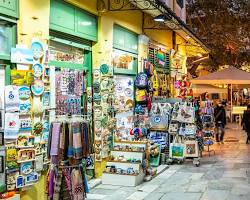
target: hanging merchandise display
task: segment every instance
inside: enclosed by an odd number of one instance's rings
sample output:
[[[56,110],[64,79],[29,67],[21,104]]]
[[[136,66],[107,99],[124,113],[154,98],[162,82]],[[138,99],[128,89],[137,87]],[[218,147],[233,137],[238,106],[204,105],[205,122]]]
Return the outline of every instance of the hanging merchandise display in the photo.
[[[48,162],[46,150],[47,143],[43,140],[41,140],[43,130],[44,130],[42,122],[46,120],[43,110],[43,106],[40,110],[39,115],[37,115],[35,107],[39,105],[42,100],[41,96],[45,90],[44,85],[44,71],[43,66],[48,65],[45,61],[47,54],[45,53],[46,45],[38,41],[34,41],[32,44],[32,62],[29,66],[30,70],[21,70],[11,69],[11,85],[7,85],[5,88],[5,114],[4,137],[6,144],[5,152],[2,156],[6,155],[6,159],[0,161],[6,176],[6,187],[7,191],[15,191],[32,185],[37,182],[42,171],[45,169]],[[23,62],[24,58],[16,59],[17,55],[14,48],[11,55],[13,62],[17,62],[20,64],[28,64]],[[25,54],[19,54],[19,57],[27,55]],[[20,49],[17,51],[26,52]],[[37,104],[33,104],[36,100]]]
[[[174,86],[176,87],[174,88],[178,90],[178,98],[183,98],[181,99],[185,98],[192,99],[193,95],[193,91],[191,87],[191,83],[188,81],[187,76],[182,76],[182,79],[180,80],[175,81]]]
[[[152,41],[149,46],[148,55],[148,61],[144,61],[144,70],[148,71],[147,70],[148,66],[153,65],[154,71],[155,69],[154,74],[151,74],[150,76],[152,80],[154,88],[154,96],[161,96],[167,98],[171,97],[172,85],[172,80],[170,72],[171,72],[172,66],[170,56],[171,52],[167,48],[162,45],[154,44]]]
[[[195,107],[194,109],[195,102],[189,102],[174,102],[173,109],[171,115],[171,119],[169,127],[169,133],[173,138],[170,144],[169,153],[169,161],[170,163],[176,160],[181,163],[185,159],[189,159],[189,158],[193,159],[193,164],[199,167],[200,161],[200,156],[203,149],[203,142],[199,142],[202,140],[202,135],[199,134],[201,130],[198,124],[198,120],[195,114]]]
[[[116,123],[116,119],[114,118],[115,114],[114,101],[114,89],[113,68],[103,63],[98,70],[97,68],[94,72],[93,92],[94,112],[94,125],[95,139],[94,143],[95,155],[95,161],[100,162],[103,158],[107,158],[113,145],[113,132],[115,128]]]

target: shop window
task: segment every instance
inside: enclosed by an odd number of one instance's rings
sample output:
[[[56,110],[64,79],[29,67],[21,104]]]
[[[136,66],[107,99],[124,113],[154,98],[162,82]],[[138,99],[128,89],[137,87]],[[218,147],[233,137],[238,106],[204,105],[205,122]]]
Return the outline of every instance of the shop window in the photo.
[[[125,73],[136,74],[136,70],[138,61],[137,55],[136,54],[132,54],[127,52],[115,49],[114,48],[112,55],[112,64],[114,68],[114,72],[117,73]]]
[[[117,74],[121,74],[136,75],[137,71],[138,63],[138,35],[120,26],[116,25],[114,25],[113,36],[113,47],[112,60],[112,64],[114,68],[114,73]]]
[[[78,64],[84,64],[84,50],[80,48],[79,48],[64,44],[54,41],[50,41],[49,56],[50,56],[49,59],[50,60],[61,62],[75,63]]]
[[[10,51],[13,44],[12,36],[13,34],[12,30],[13,28],[4,24],[0,22],[0,58],[8,60],[10,56]]]

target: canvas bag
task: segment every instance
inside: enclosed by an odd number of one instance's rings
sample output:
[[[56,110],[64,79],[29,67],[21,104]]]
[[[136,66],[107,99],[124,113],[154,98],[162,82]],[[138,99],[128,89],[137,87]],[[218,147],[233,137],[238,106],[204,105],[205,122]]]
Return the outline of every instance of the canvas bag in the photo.
[[[189,140],[185,141],[185,157],[187,158],[194,157],[196,157],[194,158],[199,157],[198,141],[192,140]]]
[[[175,137],[175,140],[174,138],[173,143],[170,143],[170,158],[172,158],[183,159],[185,155],[184,154],[185,149],[185,145],[179,141],[177,141],[177,137]]]
[[[189,103],[185,102],[184,104],[180,105],[180,107],[178,111],[177,121],[184,123],[194,123],[195,115],[195,110],[191,103]]]
[[[166,130],[168,129],[168,125],[169,115],[163,111],[163,110],[158,103],[152,103],[152,108],[150,114],[150,126],[152,130]]]

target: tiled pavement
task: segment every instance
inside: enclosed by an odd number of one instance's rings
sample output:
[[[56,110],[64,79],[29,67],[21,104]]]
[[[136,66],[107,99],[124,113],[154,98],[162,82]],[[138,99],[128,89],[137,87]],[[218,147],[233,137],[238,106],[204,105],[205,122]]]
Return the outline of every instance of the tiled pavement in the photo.
[[[246,145],[245,142],[246,134],[236,125],[229,125],[226,131],[225,139],[233,137],[239,139],[239,142],[226,142],[222,145],[214,144],[215,154],[209,157],[205,152],[201,162],[201,166],[197,168],[193,166],[192,162],[187,162],[181,165],[172,165],[165,171],[149,182],[146,182],[139,186],[135,187],[126,187],[106,185],[102,185],[102,184],[91,190],[87,197],[88,200],[93,199],[116,200],[160,200],[239,200],[250,200],[250,145]]]

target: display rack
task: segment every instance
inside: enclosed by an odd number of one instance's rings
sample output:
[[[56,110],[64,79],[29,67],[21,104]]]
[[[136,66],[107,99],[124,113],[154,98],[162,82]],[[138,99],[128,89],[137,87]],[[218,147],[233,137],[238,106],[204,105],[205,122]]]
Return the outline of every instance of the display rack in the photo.
[[[105,184],[115,185],[128,186],[136,186],[142,183],[145,175],[142,168],[142,164],[145,157],[146,143],[147,142],[119,141],[115,141],[114,144],[114,150],[111,150],[111,155],[110,159],[107,163],[106,169],[102,177],[102,183]],[[133,150],[135,149],[140,149],[138,150]]]

